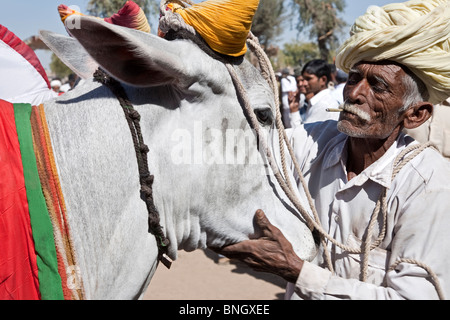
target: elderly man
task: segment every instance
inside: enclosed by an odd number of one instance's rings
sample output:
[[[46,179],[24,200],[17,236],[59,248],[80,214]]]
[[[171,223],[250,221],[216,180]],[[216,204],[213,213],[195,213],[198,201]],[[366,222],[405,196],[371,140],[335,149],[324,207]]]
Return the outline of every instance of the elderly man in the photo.
[[[309,262],[300,259],[279,230],[270,224],[262,211],[257,212],[256,221],[265,235],[259,239],[245,241],[219,250],[225,255],[243,260],[256,270],[277,274],[289,282],[287,297],[307,299],[425,299],[450,298],[450,243],[448,234],[450,199],[450,170],[448,162],[435,150],[421,145],[402,133],[403,128],[416,128],[428,120],[432,114],[433,106],[450,96],[450,2],[437,0],[415,1],[369,8],[368,12],[357,20],[352,29],[352,36],[341,48],[337,60],[337,66],[350,75],[344,91],[345,105],[337,124],[333,121],[301,126],[290,132],[294,149],[315,205],[318,219],[315,228],[321,239],[319,253],[315,261]]]

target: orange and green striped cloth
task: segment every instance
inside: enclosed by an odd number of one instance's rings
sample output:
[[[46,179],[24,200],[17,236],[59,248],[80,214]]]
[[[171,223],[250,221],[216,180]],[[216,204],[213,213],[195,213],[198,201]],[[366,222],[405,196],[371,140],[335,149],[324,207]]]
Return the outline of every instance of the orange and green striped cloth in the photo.
[[[78,279],[74,285],[72,273],[76,264],[75,257],[65,213],[65,206],[57,174],[43,107],[33,107],[28,104],[12,104],[0,99],[0,266],[0,300],[31,300],[37,299],[50,300],[64,300],[83,299],[82,283]]]

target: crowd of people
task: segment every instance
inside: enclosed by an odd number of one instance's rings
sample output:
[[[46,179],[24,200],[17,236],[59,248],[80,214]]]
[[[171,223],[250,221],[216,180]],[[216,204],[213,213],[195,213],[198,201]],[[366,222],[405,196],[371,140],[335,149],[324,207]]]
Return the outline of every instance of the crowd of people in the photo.
[[[339,120],[339,113],[335,110],[341,108],[344,102],[343,91],[348,79],[348,74],[341,70],[336,68],[335,63],[327,63],[325,60],[319,59],[308,61],[303,68],[299,67],[293,69],[285,68],[276,74],[279,81],[280,93],[280,104],[283,123],[285,128],[292,128],[302,124],[331,120]],[[450,98],[434,106],[433,116],[423,125],[414,129],[404,129],[404,132],[412,137],[417,141],[421,143],[432,143],[435,148],[439,150],[444,157],[450,160],[450,132],[447,128],[450,124]],[[329,111],[334,109],[335,112]]]
[[[285,128],[291,128],[303,123],[303,124],[329,120],[338,120],[339,114],[326,111],[330,109],[337,109],[343,102],[343,88],[347,79],[347,74],[341,70],[337,69],[334,64],[329,64],[324,60],[317,59],[309,61],[303,68],[295,68],[292,75],[288,68],[277,74],[280,82],[282,117]]]
[[[59,95],[61,95],[73,89],[81,82],[81,78],[77,75],[74,73],[72,73],[68,76],[67,81],[62,82],[61,78],[57,77],[53,78],[50,83],[51,89]]]

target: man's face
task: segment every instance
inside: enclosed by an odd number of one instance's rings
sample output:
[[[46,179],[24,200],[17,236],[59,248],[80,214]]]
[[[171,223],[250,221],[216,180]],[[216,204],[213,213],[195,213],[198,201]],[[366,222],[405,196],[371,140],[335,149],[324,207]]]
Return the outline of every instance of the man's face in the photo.
[[[315,95],[321,91],[326,88],[327,83],[326,82],[326,77],[317,77],[316,75],[305,72],[304,71],[302,75],[304,80],[306,93],[307,94],[313,93]]]
[[[404,70],[398,65],[386,63],[367,63],[363,62],[355,65],[350,71],[349,78],[344,90],[344,99],[346,103],[344,110],[341,114],[338,125],[338,129],[342,132],[350,136],[358,138],[368,138],[385,139],[402,123],[403,119],[402,114],[399,113],[399,109],[403,107],[403,100],[405,92],[405,88],[403,82],[403,77],[407,75]]]
[[[303,77],[304,76],[300,75],[296,77],[297,83],[297,87],[299,92],[306,95],[307,94],[306,87],[306,82]]]

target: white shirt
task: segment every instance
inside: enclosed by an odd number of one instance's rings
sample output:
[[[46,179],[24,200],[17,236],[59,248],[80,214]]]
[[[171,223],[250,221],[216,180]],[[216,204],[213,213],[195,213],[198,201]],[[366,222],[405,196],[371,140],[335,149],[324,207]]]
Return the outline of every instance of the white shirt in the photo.
[[[331,89],[324,89],[315,95],[310,100],[310,105],[305,114],[304,119],[304,123],[309,123],[325,121],[330,120],[339,120],[339,112],[327,112],[326,109],[331,108],[338,108],[340,104],[338,102],[331,94]]]
[[[347,136],[339,132],[334,121],[302,126],[288,131],[298,160],[312,196],[323,228],[339,242],[358,248],[383,187],[387,187],[388,212],[386,236],[380,246],[372,251],[369,257],[369,269],[367,282],[360,282],[361,254],[349,254],[327,241],[335,271],[333,275],[326,267],[321,249],[316,261],[305,263],[295,286],[290,284],[287,291],[288,299],[294,288],[296,294],[303,299],[438,299],[437,291],[429,279],[429,274],[416,264],[401,263],[392,271],[386,272],[398,259],[414,259],[429,266],[437,275],[446,298],[450,298],[450,239],[449,235],[450,217],[450,164],[434,149],[427,149],[407,164],[391,182],[393,162],[397,155],[409,145],[416,142],[411,138],[402,134],[394,145],[387,151],[385,155],[352,180],[347,182],[346,161],[346,148]],[[373,239],[379,236],[379,225],[376,224]]]
[[[345,87],[345,83],[342,83],[335,86],[334,90],[332,90],[331,95],[337,100],[339,104],[343,104],[344,100],[343,95],[343,91]]]
[[[292,76],[288,75],[287,77],[283,77],[281,80],[281,89],[282,97],[281,95],[282,103],[282,116],[284,124],[286,128],[290,128],[291,118],[289,102],[289,92],[296,92],[298,88],[297,87],[297,83],[296,79]]]
[[[428,142],[432,142],[435,147],[448,159],[450,159],[450,98],[440,104],[434,105],[433,114],[431,118],[426,123],[415,129],[405,129],[404,132],[411,136],[416,140],[423,143]]]
[[[281,89],[282,93],[294,92],[297,91],[297,82],[295,78],[295,77],[289,75],[287,76],[282,78],[281,81]]]

